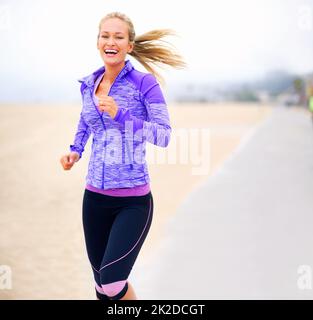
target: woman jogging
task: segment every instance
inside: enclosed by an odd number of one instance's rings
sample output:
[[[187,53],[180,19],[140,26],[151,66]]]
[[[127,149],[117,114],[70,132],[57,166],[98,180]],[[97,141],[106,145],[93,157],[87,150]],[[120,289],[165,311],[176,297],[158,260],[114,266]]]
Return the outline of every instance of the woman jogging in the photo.
[[[153,215],[153,197],[149,184],[150,180],[145,155],[146,142],[162,147],[167,147],[170,141],[171,125],[165,100],[156,78],[162,79],[149,64],[166,64],[179,69],[186,66],[180,55],[176,54],[167,47],[153,42],[173,33],[170,29],[154,30],[136,37],[132,21],[125,15],[118,12],[108,13],[100,22],[96,46],[105,65],[81,80],[82,108],[75,137],[69,153],[61,157],[60,161],[64,170],[69,170],[80,159],[89,136],[93,134],[92,147],[82,205],[82,217],[86,248],[95,282],[95,290],[97,298],[103,300],[133,300],[137,299],[133,288],[127,279],[130,273],[150,228]],[[129,60],[124,61],[127,53],[138,60],[149,72],[145,73],[135,69]]]

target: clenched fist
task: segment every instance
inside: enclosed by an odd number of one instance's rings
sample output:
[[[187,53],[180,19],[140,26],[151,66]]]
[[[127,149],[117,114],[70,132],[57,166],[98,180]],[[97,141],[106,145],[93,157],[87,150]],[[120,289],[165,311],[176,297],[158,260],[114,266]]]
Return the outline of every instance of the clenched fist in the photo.
[[[79,157],[79,155],[78,153],[74,151],[75,152],[70,152],[70,153],[65,155],[61,157],[60,162],[63,167],[64,170],[70,170],[74,164],[74,163],[78,161]]]
[[[116,115],[118,110],[118,107],[115,101],[111,96],[101,95],[101,97],[99,99],[99,107],[98,105],[99,110],[103,112],[107,112],[111,117],[113,120]]]

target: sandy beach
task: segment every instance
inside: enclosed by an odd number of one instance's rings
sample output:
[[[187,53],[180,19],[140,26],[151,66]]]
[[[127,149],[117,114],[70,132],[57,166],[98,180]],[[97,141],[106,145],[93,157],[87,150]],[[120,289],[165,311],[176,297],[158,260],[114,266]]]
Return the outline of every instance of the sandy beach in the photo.
[[[81,208],[91,144],[91,138],[87,143],[82,159],[69,171],[64,171],[59,162],[60,157],[67,152],[73,140],[81,107],[77,105],[37,106],[1,105],[0,110],[0,130],[1,148],[0,153],[2,185],[0,194],[1,200],[0,239],[0,265],[10,266],[12,273],[12,290],[0,290],[0,299],[95,299],[92,274],[85,250],[81,217]],[[166,150],[147,143],[147,157],[154,200],[154,216],[151,228],[137,261],[147,259],[153,254],[155,246],[162,240],[162,233],[167,221],[172,217],[187,195],[195,190],[213,174],[232,154],[256,126],[266,119],[273,109],[269,106],[249,104],[174,104],[168,105],[173,131],[171,142]],[[187,161],[179,155],[182,148],[187,150]],[[194,140],[198,142],[201,149],[196,157]],[[206,151],[209,157],[201,157]],[[185,138],[179,138],[177,133],[182,134]],[[151,161],[156,158],[164,161]]]

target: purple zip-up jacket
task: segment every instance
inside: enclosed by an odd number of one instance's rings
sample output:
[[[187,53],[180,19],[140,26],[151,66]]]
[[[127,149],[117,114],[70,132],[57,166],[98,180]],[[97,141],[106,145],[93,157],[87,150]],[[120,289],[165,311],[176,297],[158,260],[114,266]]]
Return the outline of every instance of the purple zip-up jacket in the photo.
[[[146,141],[161,147],[168,147],[171,135],[171,126],[167,106],[158,82],[153,74],[141,72],[135,69],[129,60],[126,60],[124,66],[115,79],[107,95],[113,97],[118,107],[117,113],[113,120],[107,112],[101,112],[95,104],[92,96],[96,79],[105,72],[105,67],[103,66],[91,74],[78,80],[81,84],[82,106],[78,125],[73,144],[70,145],[70,150],[78,152],[81,158],[86,143],[90,135],[93,135],[91,156],[89,162],[86,183],[100,189],[129,188],[145,184],[150,182],[147,164],[145,159],[146,149],[145,151]]]

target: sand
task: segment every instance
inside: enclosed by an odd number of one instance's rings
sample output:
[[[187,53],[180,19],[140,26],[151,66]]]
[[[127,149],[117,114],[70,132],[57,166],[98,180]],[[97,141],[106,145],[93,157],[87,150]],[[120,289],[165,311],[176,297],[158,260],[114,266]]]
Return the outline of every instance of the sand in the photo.
[[[92,274],[85,249],[81,217],[81,208],[91,144],[90,138],[82,158],[70,171],[64,171],[59,162],[61,155],[68,152],[68,146],[72,143],[80,111],[80,105],[49,105],[41,106],[1,105],[0,110],[0,132],[1,148],[0,153],[2,185],[0,194],[1,200],[0,239],[0,265],[8,265],[12,271],[12,289],[0,289],[0,299],[95,299]],[[147,144],[147,157],[154,200],[154,216],[151,228],[136,263],[153,255],[155,246],[162,240],[162,233],[168,220],[175,217],[175,213],[187,195],[193,192],[215,172],[232,154],[243,138],[270,114],[272,107],[263,105],[231,104],[189,104],[182,105],[170,104],[169,109],[173,131],[171,143],[166,149]],[[187,163],[183,163],[183,157],[178,155],[182,148],[187,152]],[[163,158],[163,163],[151,161],[156,157]],[[205,160],[200,157],[206,152],[210,155]],[[198,143],[199,149],[191,150]],[[185,135],[183,140],[177,133]]]

